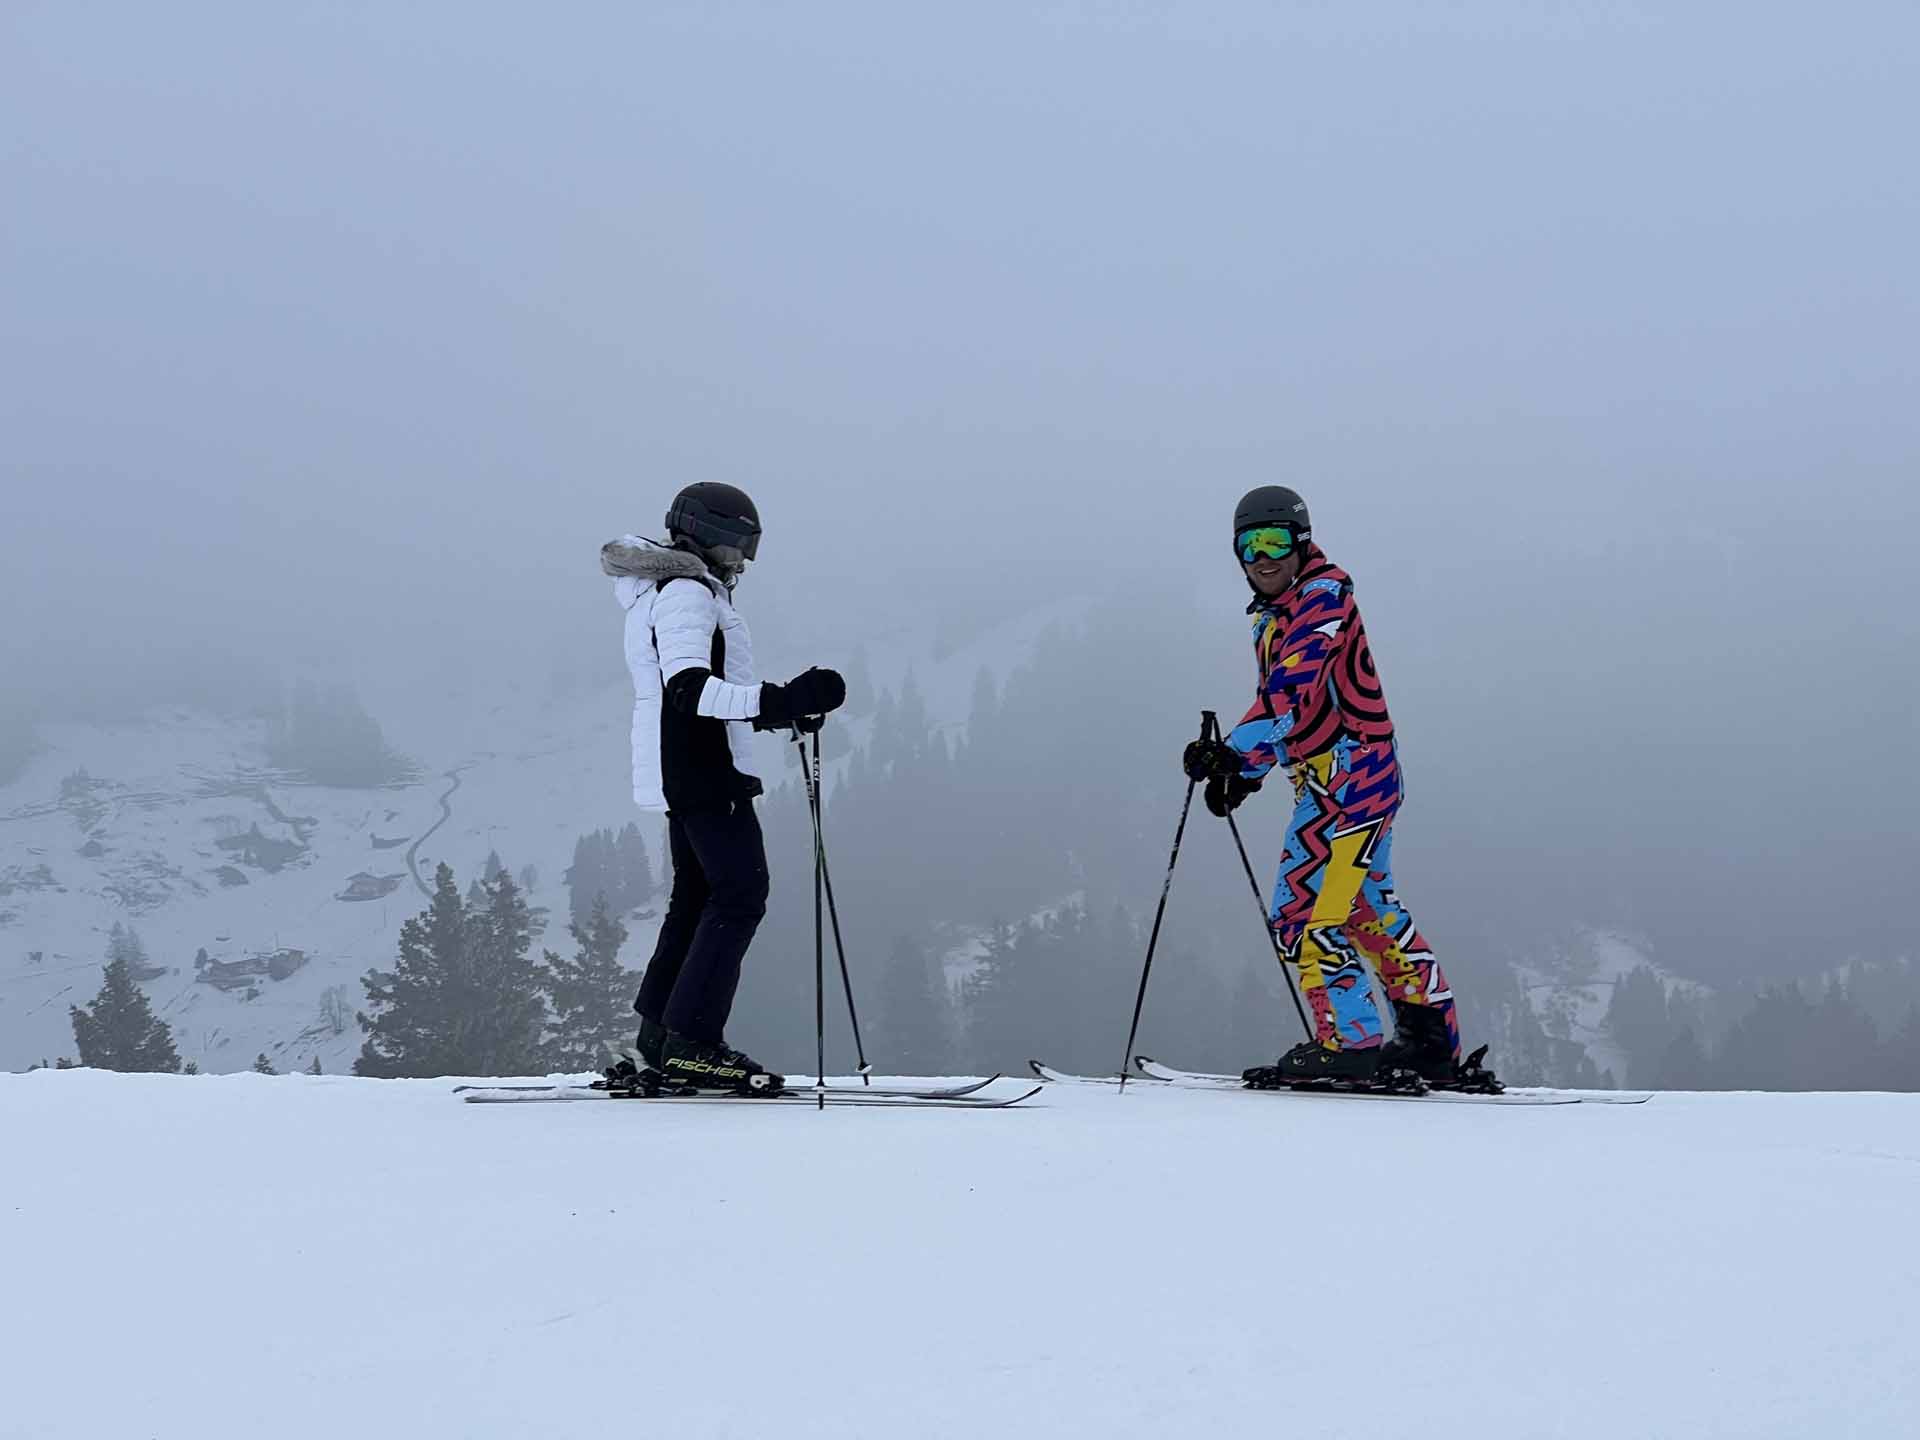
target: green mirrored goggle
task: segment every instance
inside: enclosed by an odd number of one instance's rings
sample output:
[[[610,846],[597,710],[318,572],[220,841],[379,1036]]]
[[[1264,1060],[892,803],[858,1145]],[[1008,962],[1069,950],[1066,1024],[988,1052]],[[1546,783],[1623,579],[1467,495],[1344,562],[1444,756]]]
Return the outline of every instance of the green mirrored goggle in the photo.
[[[1259,527],[1239,532],[1235,538],[1236,550],[1243,564],[1251,565],[1262,559],[1284,559],[1294,551],[1294,538],[1291,530],[1285,527]]]

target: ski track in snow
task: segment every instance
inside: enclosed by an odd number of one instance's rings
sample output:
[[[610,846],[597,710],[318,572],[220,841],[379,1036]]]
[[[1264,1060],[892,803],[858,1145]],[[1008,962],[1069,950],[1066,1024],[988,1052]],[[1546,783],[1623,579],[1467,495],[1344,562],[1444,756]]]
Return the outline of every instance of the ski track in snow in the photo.
[[[433,889],[421,878],[417,865],[417,856],[421,847],[452,818],[451,799],[460,788],[462,781],[461,772],[477,762],[470,762],[443,772],[450,785],[438,798],[440,818],[413,841],[406,851],[404,859],[413,882],[423,896],[432,899]]]
[[[1268,1106],[1165,1086],[1052,1087],[1020,1110],[988,1113],[608,1104],[466,1107],[444,1082],[289,1076],[119,1076],[82,1071],[0,1076],[0,1126],[9,1153],[0,1219],[0,1351],[9,1362],[0,1433],[10,1439],[327,1440],[358,1431],[429,1436],[1027,1437],[1297,1436],[1325,1440],[1911,1437],[1920,1399],[1909,1339],[1920,1319],[1920,1248],[1910,1240],[1920,1184],[1920,1095],[1658,1095],[1648,1106],[1509,1109],[1280,1100]],[[145,1320],[110,1336],[111,1383],[102,1383],[101,1306],[105,1296],[143,1297]],[[760,1339],[715,1342],[708,1327],[727,1313],[758,1322]]]

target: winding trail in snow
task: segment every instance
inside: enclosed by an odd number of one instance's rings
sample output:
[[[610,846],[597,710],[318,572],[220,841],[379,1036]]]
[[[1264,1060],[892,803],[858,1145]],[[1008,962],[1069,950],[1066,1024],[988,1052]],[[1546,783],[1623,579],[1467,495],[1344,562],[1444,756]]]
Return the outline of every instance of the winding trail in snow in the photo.
[[[432,898],[432,889],[420,877],[416,861],[417,853],[421,846],[451,818],[451,798],[461,785],[461,772],[476,762],[469,762],[443,773],[451,783],[439,799],[441,817],[430,828],[415,839],[406,852],[405,861],[413,881],[422,894],[428,898]]]

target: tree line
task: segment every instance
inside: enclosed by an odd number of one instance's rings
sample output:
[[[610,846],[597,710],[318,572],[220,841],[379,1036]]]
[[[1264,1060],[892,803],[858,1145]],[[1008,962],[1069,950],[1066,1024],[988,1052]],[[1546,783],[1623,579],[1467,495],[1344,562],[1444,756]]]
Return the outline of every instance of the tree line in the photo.
[[[1920,1090],[1920,966],[1900,958],[1852,963],[1812,982],[1768,984],[1749,994],[1709,996],[1689,986],[1667,982],[1649,967],[1638,967],[1617,982],[1607,1016],[1608,1032],[1627,1057],[1626,1083],[1645,1088],[1701,1090]]]

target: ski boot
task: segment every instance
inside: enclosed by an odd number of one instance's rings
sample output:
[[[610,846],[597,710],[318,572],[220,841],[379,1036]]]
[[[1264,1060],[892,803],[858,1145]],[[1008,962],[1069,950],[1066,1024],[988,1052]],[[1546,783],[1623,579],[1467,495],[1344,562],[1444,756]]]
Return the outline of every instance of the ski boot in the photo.
[[[1383,1078],[1412,1077],[1432,1088],[1499,1094],[1504,1087],[1483,1062],[1488,1047],[1482,1046],[1463,1062],[1456,1061],[1452,1038],[1443,1014],[1436,1008],[1394,1000],[1395,1034],[1380,1052],[1380,1074]]]
[[[646,1067],[657,1071],[661,1069],[668,1032],[665,1026],[642,1015],[634,1047]]]
[[[661,1073],[666,1086],[685,1092],[738,1094],[744,1096],[769,1097],[781,1094],[784,1088],[784,1077],[767,1069],[723,1041],[705,1042],[668,1030],[664,1042]]]
[[[601,1080],[592,1082],[593,1088],[620,1092],[624,1094],[658,1094],[663,1086],[661,1067],[667,1030],[660,1023],[642,1016],[636,1040],[632,1045],[609,1046],[619,1058],[602,1072]]]
[[[1382,1052],[1379,1047],[1360,1049],[1334,1049],[1312,1041],[1304,1041],[1283,1054],[1274,1064],[1251,1068],[1243,1072],[1242,1079],[1247,1088],[1260,1090],[1315,1086],[1361,1090],[1374,1088]]]

